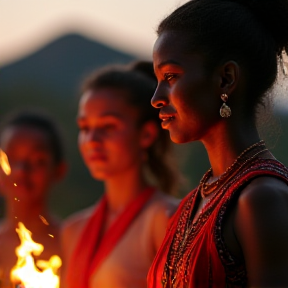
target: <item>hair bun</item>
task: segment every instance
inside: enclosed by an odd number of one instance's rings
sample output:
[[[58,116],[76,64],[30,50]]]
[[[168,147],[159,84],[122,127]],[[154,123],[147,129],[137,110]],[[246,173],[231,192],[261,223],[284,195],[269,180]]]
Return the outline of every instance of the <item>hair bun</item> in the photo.
[[[235,2],[247,7],[253,14],[258,20],[267,32],[271,35],[275,42],[276,46],[276,50],[279,55],[284,48],[288,53],[288,0],[236,0]]]

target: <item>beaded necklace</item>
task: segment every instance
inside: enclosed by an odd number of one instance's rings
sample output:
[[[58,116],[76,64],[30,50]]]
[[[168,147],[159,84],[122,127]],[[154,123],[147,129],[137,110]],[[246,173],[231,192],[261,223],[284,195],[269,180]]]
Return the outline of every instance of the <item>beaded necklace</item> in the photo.
[[[206,183],[212,175],[212,167],[205,173],[201,180],[199,184],[202,198],[206,197],[211,194],[217,189],[219,189],[219,187],[222,187],[224,183],[228,181],[233,175],[237,173],[238,169],[239,169],[249,161],[254,158],[259,154],[267,150],[266,148],[257,152],[249,158],[248,158],[250,150],[256,150],[253,148],[260,147],[265,147],[265,142],[262,140],[258,141],[260,142],[255,143],[244,150],[236,159],[226,170],[218,179],[210,183]]]
[[[237,158],[234,162],[225,172],[222,177],[208,185],[210,190],[212,185],[213,190],[208,195],[214,192],[213,200],[213,204],[209,209],[205,208],[205,211],[201,211],[197,219],[193,224],[193,220],[191,217],[191,209],[193,204],[196,200],[196,196],[200,193],[204,198],[207,194],[202,195],[201,186],[207,181],[213,169],[209,169],[205,174],[201,181],[196,193],[195,193],[189,198],[184,206],[180,217],[177,226],[167,257],[162,277],[162,284],[164,288],[169,287],[178,287],[176,283],[178,278],[183,279],[184,283],[188,283],[189,275],[189,271],[190,253],[185,253],[188,247],[190,247],[194,238],[198,233],[202,226],[201,223],[205,223],[214,209],[214,207],[223,196],[221,191],[225,191],[234,177],[239,176],[244,167],[251,163],[255,158],[268,149],[266,148],[263,139],[244,150]]]

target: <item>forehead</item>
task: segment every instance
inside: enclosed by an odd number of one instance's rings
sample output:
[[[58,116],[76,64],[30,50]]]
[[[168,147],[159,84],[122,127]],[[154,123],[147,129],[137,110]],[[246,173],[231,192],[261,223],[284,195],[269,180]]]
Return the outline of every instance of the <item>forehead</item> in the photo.
[[[193,36],[186,32],[176,31],[165,31],[160,34],[154,45],[153,51],[153,55],[154,71],[166,64],[175,64],[180,66],[185,69],[187,69],[192,66],[196,64],[204,67],[207,59],[205,57],[204,53],[197,52],[196,46],[193,42]]]
[[[165,31],[160,34],[155,43],[153,49],[153,56],[164,56],[167,54],[186,55],[195,54],[196,48],[196,47],[193,43],[193,37],[192,35],[187,33],[188,32],[174,31]]]
[[[49,136],[47,132],[36,127],[29,126],[23,125],[18,125],[16,126],[10,126],[4,129],[1,136],[0,142],[2,149],[15,148],[19,146],[23,148],[27,147],[38,150],[51,150]]]
[[[94,90],[90,90],[84,93],[81,98],[79,103],[78,116],[82,118],[93,117],[98,117],[113,116],[121,118],[125,118],[125,116],[130,116],[135,117],[138,113],[138,109],[128,103],[129,93],[123,89],[109,88],[101,88]]]
[[[197,51],[196,47],[193,43],[193,37],[186,32],[174,31],[166,31],[161,33],[158,39],[156,40],[153,51],[153,60],[154,68],[156,75],[163,69],[163,72],[168,69],[168,71],[171,67],[173,71],[179,69],[179,71],[188,71],[199,74],[208,74],[207,65],[207,60],[204,54]]]

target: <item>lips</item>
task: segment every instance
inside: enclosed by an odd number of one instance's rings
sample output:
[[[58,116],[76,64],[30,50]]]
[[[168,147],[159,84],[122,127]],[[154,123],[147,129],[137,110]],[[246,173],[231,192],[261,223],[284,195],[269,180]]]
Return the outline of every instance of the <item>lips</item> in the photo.
[[[168,127],[175,118],[176,117],[172,114],[165,114],[160,112],[159,117],[162,121],[162,127],[163,129],[167,129]]]
[[[101,154],[93,154],[88,157],[89,161],[93,162],[96,161],[103,161],[107,160],[107,157],[105,155]]]

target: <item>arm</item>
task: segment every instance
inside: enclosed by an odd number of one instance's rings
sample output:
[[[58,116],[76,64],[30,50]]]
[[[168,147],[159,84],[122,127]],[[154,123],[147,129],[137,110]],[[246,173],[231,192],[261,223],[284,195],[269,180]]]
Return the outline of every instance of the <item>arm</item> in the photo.
[[[255,180],[243,190],[237,204],[235,216],[234,226],[236,237],[239,242],[242,249],[245,260],[248,277],[248,281],[249,287],[288,287],[288,188],[285,183],[277,179],[269,177],[262,177]]]

